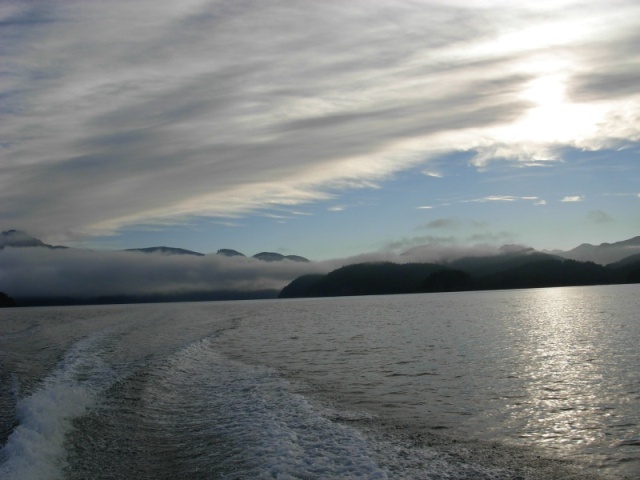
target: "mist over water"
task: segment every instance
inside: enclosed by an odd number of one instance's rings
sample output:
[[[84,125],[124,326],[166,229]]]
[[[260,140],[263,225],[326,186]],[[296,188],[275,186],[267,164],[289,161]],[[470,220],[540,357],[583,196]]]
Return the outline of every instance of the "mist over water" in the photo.
[[[93,307],[5,309],[0,320],[0,404],[2,408],[0,475],[2,479],[231,478],[586,478],[599,476],[636,478],[640,473],[640,407],[638,287],[620,286],[370,297]]]

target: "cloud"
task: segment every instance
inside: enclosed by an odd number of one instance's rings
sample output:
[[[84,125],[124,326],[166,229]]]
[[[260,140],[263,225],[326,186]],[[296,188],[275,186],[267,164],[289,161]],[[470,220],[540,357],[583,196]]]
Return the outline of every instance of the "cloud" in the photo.
[[[517,200],[517,197],[509,196],[489,196],[482,199],[476,200],[479,201],[492,201],[511,202]]]
[[[16,297],[34,296],[55,297],[94,297],[116,295],[142,295],[229,290],[248,291],[266,289],[279,289],[301,274],[326,272],[331,267],[322,263],[274,262],[264,262],[251,258],[222,256],[213,254],[204,256],[147,254],[138,252],[110,251],[95,251],[75,249],[53,250],[42,248],[6,248],[0,250],[0,286]]]
[[[603,211],[599,210],[590,210],[587,215],[587,220],[592,223],[602,224],[611,223],[614,221],[612,217]]]
[[[247,225],[238,222],[224,221],[215,221],[214,223],[219,225],[223,225],[223,226],[235,228],[240,227],[244,227]]]
[[[428,222],[425,227],[429,229],[449,229],[458,227],[460,225],[460,221],[454,218],[441,218]]]
[[[487,232],[481,233],[477,233],[470,236],[465,240],[466,243],[478,245],[479,244],[483,245],[492,244],[498,244],[513,243],[515,237],[513,233],[502,231],[495,233]]]
[[[523,201],[521,200],[528,201],[537,201],[540,199],[535,196],[521,196],[498,195],[492,195],[477,199],[471,200],[469,201],[473,202],[508,202]]]
[[[478,169],[498,159],[526,166],[559,160],[559,146],[597,149],[640,138],[639,66],[631,61],[640,44],[636,19],[640,17],[638,2],[620,1],[613,9],[608,2],[563,2],[556,7],[545,2],[488,3],[383,1],[372,7],[346,2],[284,2],[250,0],[232,4],[211,0],[175,2],[136,1],[80,2],[61,0],[42,6],[39,2],[10,3],[0,35],[0,52],[3,67],[0,114],[0,218],[10,227],[51,235],[108,234],[130,225],[182,223],[199,216],[235,218],[279,205],[292,206],[337,198],[341,189],[370,187],[380,180],[453,151],[470,151]]]
[[[501,253],[503,244],[511,244],[515,242],[516,237],[513,233],[505,231],[492,232],[485,229],[489,226],[486,222],[468,221],[462,221],[455,219],[441,219],[436,221],[436,228],[449,225],[449,221],[456,226],[468,226],[474,229],[482,229],[484,230],[466,235],[421,235],[410,237],[403,237],[393,241],[385,243],[378,252],[348,258],[342,261],[345,264],[363,261],[392,261],[397,263],[424,262],[444,263],[468,256],[497,255]]]
[[[282,215],[269,213],[265,213],[261,216],[268,218],[279,220],[282,220],[296,218],[294,217],[289,216],[285,215]]]
[[[580,202],[584,200],[584,196],[578,195],[574,195],[576,196],[566,196],[562,198],[561,202]]]
[[[476,240],[476,243],[462,244],[454,237],[415,237],[411,239],[407,239],[403,242],[398,242],[388,245],[397,248],[401,246],[405,248],[400,255],[390,259],[400,263],[422,262],[441,263],[446,263],[465,257],[488,256],[497,255],[501,252],[501,248],[492,243],[496,240],[505,239],[502,235],[493,236],[489,235],[483,236],[480,235],[471,237],[465,240],[472,241]]]
[[[392,261],[396,263],[449,261],[459,257],[499,253],[498,247],[487,245],[461,245],[455,237],[423,236],[401,239],[387,244],[379,251],[350,257],[307,263],[289,261],[267,262],[245,257],[229,257],[213,254],[202,256],[151,254],[133,251],[98,251],[78,249],[19,248],[7,247],[0,249],[0,285],[3,291],[16,298],[42,297],[57,298],[92,298],[114,296],[172,295],[224,291],[253,291],[270,289],[279,290],[299,276],[314,273],[325,273],[345,265],[364,262]],[[506,238],[503,234],[493,235],[487,234],[471,238],[480,242]]]

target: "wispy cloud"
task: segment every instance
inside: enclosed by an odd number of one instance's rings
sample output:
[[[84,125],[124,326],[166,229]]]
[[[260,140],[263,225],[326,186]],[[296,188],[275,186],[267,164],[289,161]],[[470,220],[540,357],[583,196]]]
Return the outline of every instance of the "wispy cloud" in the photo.
[[[216,221],[212,223],[228,227],[238,228],[236,227],[245,227],[248,225],[241,223],[237,222],[221,221]]]
[[[598,224],[603,224],[612,223],[614,220],[610,215],[603,211],[599,210],[593,210],[588,212],[587,217],[587,221]]]
[[[584,196],[578,195],[574,195],[576,196],[566,196],[562,198],[561,202],[580,202],[584,200]]]
[[[353,258],[363,261],[370,261],[383,259],[403,263],[419,261],[426,262],[447,262],[464,257],[469,257],[487,255],[495,255],[501,252],[501,246],[506,242],[513,242],[514,236],[508,232],[485,232],[470,235],[466,237],[427,235],[402,238],[385,244],[379,253]]]
[[[630,62],[640,47],[640,4],[634,1],[606,2],[488,2],[384,1],[371,5],[347,2],[284,2],[251,0],[233,4],[211,0],[81,2],[60,0],[44,5],[38,2],[10,3],[0,35],[2,73],[0,117],[0,219],[31,232],[105,234],[129,225],[180,223],[197,216],[234,217],[265,209],[335,199],[342,189],[375,186],[378,181],[452,151],[470,151],[478,169],[498,159],[527,167],[559,160],[558,149],[566,145],[592,150],[640,139],[639,63]],[[486,201],[515,201],[517,197],[492,197]],[[436,170],[425,167],[426,175],[438,176]]]
[[[469,202],[504,202],[527,201],[539,201],[539,197],[533,196],[521,196],[499,195],[493,195],[484,197],[476,199],[469,200]]]
[[[503,201],[510,202],[514,201],[518,199],[518,197],[508,196],[489,196],[484,198],[476,200],[477,201]]]
[[[465,243],[488,245],[500,245],[506,243],[514,242],[515,236],[512,232],[501,231],[495,233],[491,232],[477,233],[472,235],[465,239]]]
[[[460,225],[460,221],[454,218],[441,218],[428,222],[425,227],[429,229],[447,229],[456,228]]]
[[[274,214],[270,213],[263,213],[262,216],[268,218],[279,220],[291,219],[295,217],[293,217],[285,215]]]

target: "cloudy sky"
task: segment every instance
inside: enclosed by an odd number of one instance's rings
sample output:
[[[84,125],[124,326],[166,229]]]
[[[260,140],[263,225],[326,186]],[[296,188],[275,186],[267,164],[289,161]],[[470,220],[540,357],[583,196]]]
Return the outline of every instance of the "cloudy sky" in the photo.
[[[572,248],[583,242],[612,242],[640,235],[640,3],[636,1],[385,0],[321,1],[238,0],[234,1],[191,0],[57,1],[0,0],[0,230],[22,229],[50,243],[109,249],[170,245],[206,253],[230,247],[250,255],[267,250],[322,260],[378,251],[402,252],[424,244],[450,247],[520,243],[539,248]]]

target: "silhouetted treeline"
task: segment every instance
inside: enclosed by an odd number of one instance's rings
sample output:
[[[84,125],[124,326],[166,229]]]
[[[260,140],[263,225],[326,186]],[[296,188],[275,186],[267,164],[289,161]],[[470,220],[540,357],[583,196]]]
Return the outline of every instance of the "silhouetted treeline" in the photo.
[[[16,303],[14,299],[5,293],[4,292],[0,292],[0,308],[5,307],[15,307]]]
[[[305,275],[295,280],[282,290],[280,298],[291,297],[342,296],[411,293],[416,292],[416,286],[421,284],[427,276],[439,270],[443,270],[441,266],[433,264],[396,264],[390,262],[368,263],[344,266],[325,275]]]
[[[559,259],[551,255],[535,254],[531,255],[513,255],[467,259],[453,263],[457,267],[465,265],[469,270],[434,264],[365,263],[346,266],[335,270],[326,275],[307,275],[297,278],[281,291],[279,298],[338,296],[439,292],[568,286],[640,283],[640,258],[604,266],[593,263]],[[490,273],[480,273],[486,268]]]

